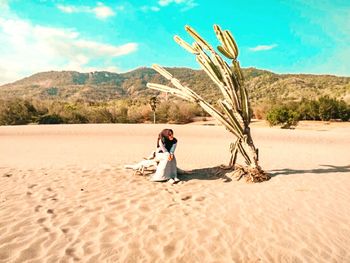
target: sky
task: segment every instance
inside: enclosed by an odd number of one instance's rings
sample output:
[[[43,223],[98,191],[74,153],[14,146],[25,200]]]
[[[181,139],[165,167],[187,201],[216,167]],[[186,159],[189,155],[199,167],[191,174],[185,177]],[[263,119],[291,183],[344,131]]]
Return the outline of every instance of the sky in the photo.
[[[183,27],[188,24],[216,48],[218,44],[212,26],[217,23],[221,28],[230,30],[237,42],[240,52],[238,59],[243,67],[252,67],[269,70],[278,73],[297,73],[330,74],[350,77],[350,0],[223,0],[219,1],[205,0],[137,0],[130,1],[108,0],[93,1],[87,0],[0,0],[0,84],[9,83],[38,72],[54,70],[73,70],[81,72],[106,71],[121,73],[141,67],[149,67],[154,63],[165,66],[199,68],[194,57],[175,43],[172,36],[178,35],[192,44],[192,40]]]

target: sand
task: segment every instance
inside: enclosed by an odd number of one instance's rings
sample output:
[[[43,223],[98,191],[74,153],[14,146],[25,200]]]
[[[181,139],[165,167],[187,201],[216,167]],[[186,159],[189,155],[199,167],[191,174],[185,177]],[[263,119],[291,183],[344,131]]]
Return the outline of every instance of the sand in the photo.
[[[328,262],[350,262],[350,153],[350,124],[301,123],[297,130],[284,130],[268,127],[260,122],[253,123],[252,130],[256,146],[260,149],[260,162],[262,167],[273,176],[271,180],[260,184],[249,184],[226,177],[213,176],[214,167],[229,161],[228,148],[232,138],[223,127],[214,126],[210,122],[199,125],[134,125],[130,124],[82,125],[69,125],[0,127],[0,262]],[[181,176],[182,182],[176,184],[148,182],[148,176],[133,176],[131,171],[123,169],[124,164],[136,163],[151,152],[156,140],[156,134],[164,127],[172,127],[179,142],[176,152],[179,167],[191,173]]]

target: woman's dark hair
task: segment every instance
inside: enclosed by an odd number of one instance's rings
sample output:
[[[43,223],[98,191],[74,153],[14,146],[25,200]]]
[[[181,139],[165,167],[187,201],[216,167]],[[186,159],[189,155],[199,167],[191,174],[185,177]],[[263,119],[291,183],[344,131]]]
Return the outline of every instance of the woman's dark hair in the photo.
[[[161,146],[159,144],[159,140],[161,140],[165,146],[167,144],[171,141],[167,138],[169,138],[169,135],[173,135],[173,130],[171,129],[164,129],[160,132],[162,133],[159,133],[157,141],[157,147]],[[178,141],[174,138],[173,142],[170,144],[173,144],[177,142]]]
[[[168,129],[163,129],[159,134],[157,140],[157,147],[159,147],[159,140],[161,140],[164,144],[166,140],[168,140],[169,133],[172,134],[173,132],[172,130]]]

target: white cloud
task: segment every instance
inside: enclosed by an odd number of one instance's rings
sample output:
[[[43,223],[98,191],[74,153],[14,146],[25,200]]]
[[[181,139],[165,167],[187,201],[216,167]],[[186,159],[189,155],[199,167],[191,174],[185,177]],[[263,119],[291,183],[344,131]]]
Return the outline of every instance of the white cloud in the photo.
[[[88,50],[91,55],[100,56],[110,56],[115,57],[119,56],[126,55],[133,52],[137,49],[137,44],[135,43],[130,43],[120,46],[114,46],[106,44],[91,41],[83,40],[76,40],[74,44],[77,48],[84,50]]]
[[[172,3],[178,4],[191,5],[195,2],[192,0],[159,0],[158,3],[161,6],[167,6]]]
[[[8,19],[0,18],[0,69],[2,72],[0,79],[1,84],[17,80],[17,79],[37,72],[51,70],[75,70],[79,71],[100,70],[116,69],[112,63],[111,59],[121,56],[129,54],[137,50],[137,43],[127,43],[123,45],[117,46],[85,39],[79,35],[79,33],[73,29],[56,28],[34,25],[27,21],[16,18]],[[98,67],[91,67],[90,62],[95,61],[104,66]]]
[[[255,47],[251,48],[248,49],[252,51],[254,52],[263,51],[265,51],[270,50],[277,47],[279,45],[275,44],[271,44],[273,45],[259,45]]]
[[[157,6],[142,6],[141,9],[142,11],[146,12],[150,11],[157,12],[161,11],[159,10],[161,9]]]
[[[172,0],[159,0],[158,3],[160,6],[166,6],[170,4],[170,3],[174,1]]]
[[[157,12],[161,10],[161,8],[167,7],[168,6],[172,4],[178,5],[182,7],[181,11],[186,11],[197,6],[198,4],[194,1],[196,0],[159,0],[158,2],[158,6],[145,6],[141,7],[141,10],[144,11],[152,11]]]
[[[155,12],[161,11],[160,10],[160,8],[155,6],[150,7],[151,10]]]
[[[0,0],[0,17],[3,17],[4,18],[9,16],[11,12],[10,11],[9,0]]]
[[[63,12],[66,13],[72,14],[73,13],[91,13],[95,15],[98,19],[102,19],[102,20],[115,15],[115,13],[111,8],[106,6],[102,3],[98,2],[96,7],[82,6],[64,5],[58,4],[56,7]]]
[[[66,13],[70,13],[79,12],[79,10],[75,7],[71,6],[57,5],[57,8],[63,12]]]
[[[113,16],[115,15],[114,11],[110,8],[106,6],[105,7],[102,3],[98,3],[97,7],[96,7],[92,9],[95,14],[97,18],[101,19],[105,19],[111,16]]]
[[[8,9],[8,0],[0,0],[0,10]]]

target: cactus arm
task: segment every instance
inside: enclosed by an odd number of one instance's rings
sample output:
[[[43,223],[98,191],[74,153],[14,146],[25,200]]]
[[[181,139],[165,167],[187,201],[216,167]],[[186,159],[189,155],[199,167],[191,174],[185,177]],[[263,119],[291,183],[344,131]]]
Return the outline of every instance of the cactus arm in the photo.
[[[235,84],[232,80],[232,74],[230,69],[225,61],[214,51],[213,50],[212,55],[218,66],[217,66],[220,70],[223,77],[223,80],[226,85],[225,90],[228,95],[230,98],[229,103],[230,101],[232,106],[236,111],[240,111],[241,109],[240,101],[237,94]]]
[[[237,111],[241,111],[240,101],[236,92],[235,86],[231,78],[231,72],[228,66],[222,59],[205,40],[198,35],[193,29],[189,27],[188,31],[195,40],[203,44],[194,43],[193,47],[176,35],[174,38],[177,43],[188,51],[193,54],[197,54],[196,59],[200,66],[220,89],[220,90],[227,101],[230,101],[232,105]],[[213,61],[204,51],[202,47],[203,46],[207,49],[212,53]]]
[[[240,135],[230,122],[229,123],[226,119],[221,113],[208,103],[203,100],[202,100],[198,102],[198,103],[205,111],[217,120],[223,125],[227,128],[226,129],[232,133],[238,138],[240,137]]]
[[[248,165],[252,164],[251,160],[250,160],[249,156],[245,150],[242,144],[243,143],[239,143],[238,145],[238,149],[244,158],[247,164]]]
[[[178,36],[177,35],[173,37],[175,38],[174,39],[176,43],[177,43],[186,50],[191,53],[197,55],[200,53],[189,44]]]
[[[234,55],[233,57],[226,49],[221,46],[217,46],[218,51],[223,54],[226,58],[230,59],[234,59]]]
[[[179,80],[175,78],[166,70],[162,67],[156,64],[153,64],[152,67],[155,70],[160,74],[166,78],[171,81],[171,82],[176,88],[180,90],[184,93],[191,97],[192,97],[196,100],[202,99],[199,95],[187,87],[185,87],[181,84]]]
[[[227,45],[226,44],[226,49],[234,53],[236,58],[238,57],[239,53],[238,47],[230,31],[226,30],[223,33],[224,38]]]
[[[210,50],[211,47],[210,46],[194,29],[187,25],[186,24],[185,29],[192,38],[197,42],[204,48],[208,50]]]
[[[169,86],[153,83],[147,83],[146,87],[163,92],[166,92],[180,97],[186,100],[188,100],[194,102],[195,102],[195,99],[187,94],[182,93],[182,92],[177,89],[169,87]]]
[[[229,108],[227,104],[221,100],[219,100],[219,103],[220,105],[223,109],[230,122],[236,131],[239,135],[238,138],[243,138],[243,129],[239,122],[236,118],[232,112]]]
[[[238,61],[235,60],[232,62],[233,66],[233,70],[232,72],[236,77],[240,85],[243,85],[244,78]]]
[[[173,88],[164,85],[152,83],[147,83],[147,87],[164,92],[168,92],[186,100],[189,100],[195,102],[201,106],[206,112],[216,119],[228,129],[232,133],[237,137],[242,137],[238,129],[234,126],[232,122],[227,120],[220,112],[194,92],[189,88],[182,85],[178,79],[173,78],[171,74],[163,68],[158,65],[151,66],[162,75],[164,76],[171,76],[170,82],[177,88]]]
[[[234,167],[235,164],[237,159],[238,147],[239,142],[240,144],[240,139],[237,139],[235,143],[231,143],[230,147],[231,155],[230,161],[229,164],[230,167]]]
[[[201,56],[197,56],[196,59],[200,66],[211,79],[216,85],[220,87],[222,85],[220,81],[215,73],[209,65]]]
[[[251,120],[251,117],[250,106],[247,91],[245,87],[243,86],[241,86],[240,89],[241,98],[243,118],[244,121],[246,126],[248,126]]]
[[[203,60],[204,63],[208,65],[210,70],[214,73],[220,83],[221,83],[222,79],[222,75],[220,70],[218,68],[217,62],[214,58],[214,60],[207,55],[201,47],[197,44],[195,44],[195,48],[196,46],[199,53],[199,57]],[[212,50],[211,46],[210,49]]]
[[[226,100],[230,101],[233,107],[239,110],[240,108],[240,103],[237,95],[235,91],[234,85],[231,79],[231,71],[219,55],[210,47],[210,50],[212,54],[212,59],[202,50],[198,49],[199,51],[199,56],[196,58],[201,67],[219,88]]]
[[[167,79],[170,80],[174,77],[166,70],[162,67],[156,64],[154,64],[153,63],[152,68],[155,70]]]
[[[222,46],[222,51],[228,55],[225,55],[225,56],[231,59],[236,59],[238,55],[238,49],[235,48],[234,45],[231,44],[230,39],[227,39],[227,37],[225,34],[218,25],[214,25],[214,31],[219,41],[221,42]]]

